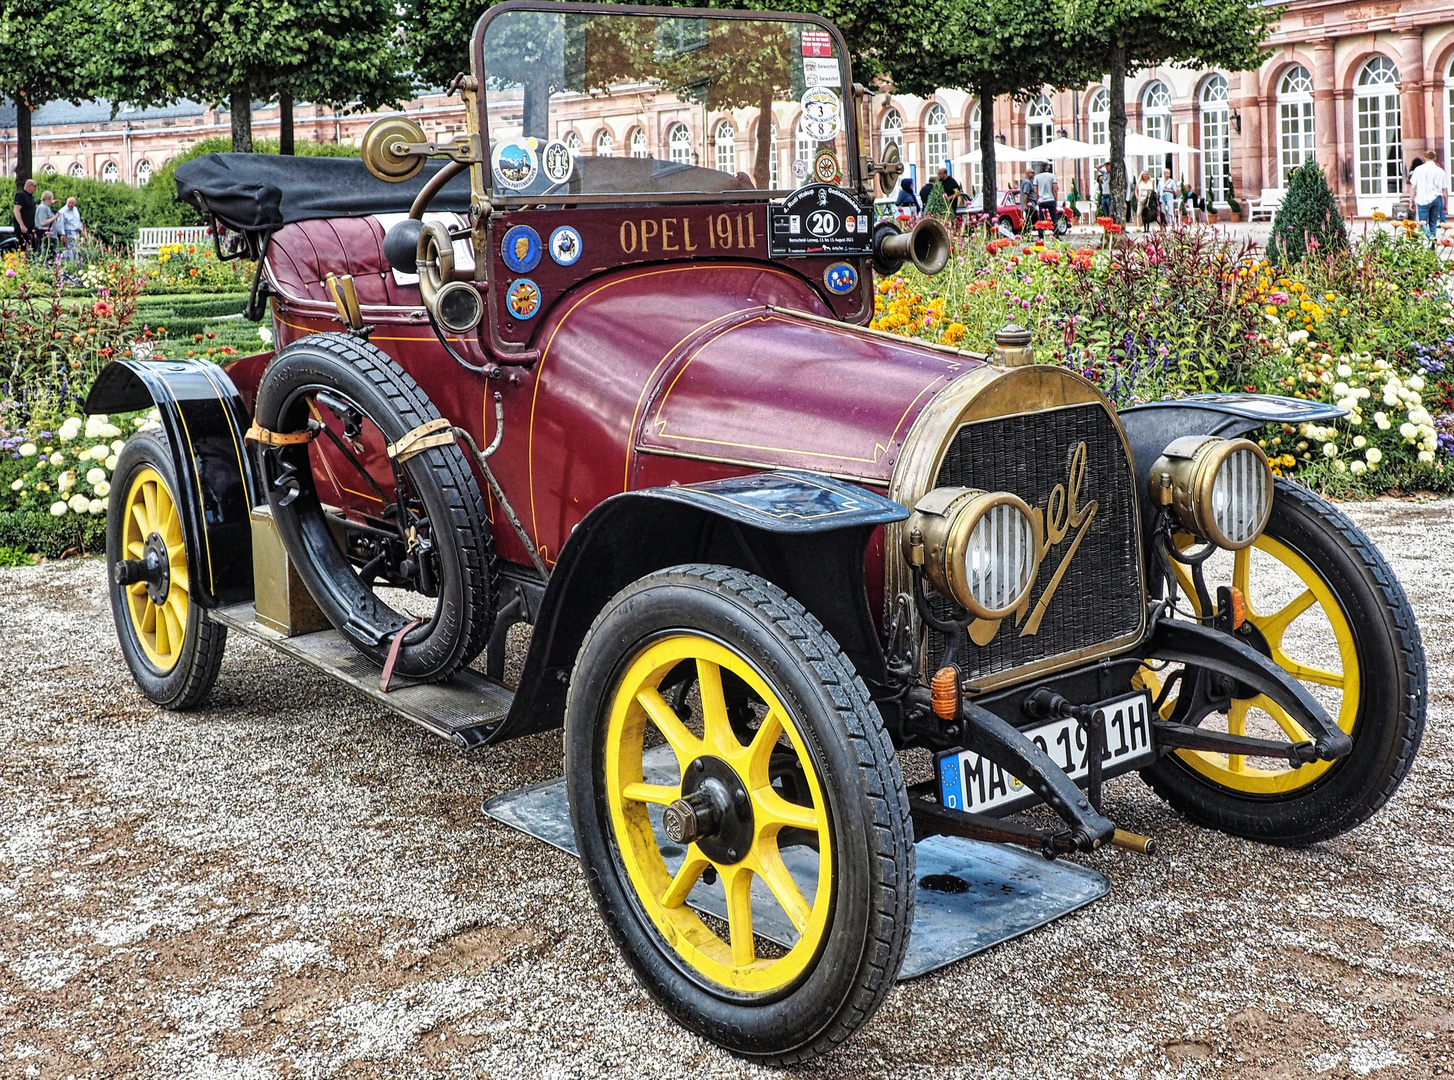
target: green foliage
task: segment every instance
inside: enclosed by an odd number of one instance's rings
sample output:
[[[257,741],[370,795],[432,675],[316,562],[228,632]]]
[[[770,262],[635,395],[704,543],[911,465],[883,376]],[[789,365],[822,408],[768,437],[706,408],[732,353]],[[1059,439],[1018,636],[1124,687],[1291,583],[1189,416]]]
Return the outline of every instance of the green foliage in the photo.
[[[1334,197],[1318,164],[1310,161],[1294,171],[1289,179],[1286,193],[1274,219],[1272,232],[1268,245],[1269,256],[1286,265],[1292,265],[1300,262],[1309,250],[1331,253],[1347,249],[1348,243],[1346,228],[1337,207]]]
[[[75,77],[82,63],[81,45],[87,27],[95,21],[90,8],[74,0],[6,0],[0,7],[0,95],[17,104],[20,142],[18,149],[17,175],[23,179],[31,175],[32,149],[29,134],[29,113],[51,100],[78,94],[83,83]]]
[[[121,246],[129,243],[136,238],[142,215],[142,201],[139,189],[123,183],[102,181],[56,174],[38,176],[36,195],[38,203],[45,190],[55,193],[58,210],[68,197],[74,195],[85,227],[92,236],[109,246]],[[0,198],[6,207],[12,206],[15,187],[13,178],[0,178]]]
[[[31,565],[34,560],[31,554],[19,547],[0,545],[0,567],[15,567]]]
[[[925,203],[924,214],[948,221],[952,216],[953,212],[944,194],[940,181],[936,179],[931,184],[930,191]]]
[[[50,558],[59,558],[68,553],[99,553],[105,550],[105,515],[83,515],[68,514],[60,519],[47,513],[25,512],[0,512],[0,549],[22,553],[24,562],[13,562],[6,565],[24,565],[30,561],[23,553],[31,552]]]

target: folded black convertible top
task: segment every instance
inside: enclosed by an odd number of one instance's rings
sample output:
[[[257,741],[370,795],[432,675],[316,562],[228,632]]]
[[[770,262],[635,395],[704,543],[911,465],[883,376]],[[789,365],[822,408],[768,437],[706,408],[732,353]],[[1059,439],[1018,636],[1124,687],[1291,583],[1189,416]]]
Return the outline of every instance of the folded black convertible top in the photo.
[[[175,169],[178,198],[217,218],[223,224],[238,231],[270,233],[285,224],[310,219],[407,212],[420,189],[447,162],[431,160],[413,179],[398,183],[382,182],[367,171],[360,158],[289,156],[266,154],[212,153],[187,161]],[[468,174],[460,173],[432,200],[430,210],[465,213],[471,205]]]

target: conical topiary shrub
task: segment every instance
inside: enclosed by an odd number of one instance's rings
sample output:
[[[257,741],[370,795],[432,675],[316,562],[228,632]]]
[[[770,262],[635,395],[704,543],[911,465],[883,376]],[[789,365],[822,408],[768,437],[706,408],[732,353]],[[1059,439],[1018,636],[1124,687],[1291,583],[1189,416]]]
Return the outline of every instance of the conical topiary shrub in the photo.
[[[925,216],[932,216],[947,221],[953,217],[952,210],[942,188],[941,182],[936,178],[932,183],[928,196],[925,203],[924,212]]]
[[[1315,162],[1309,161],[1294,171],[1289,180],[1283,201],[1275,216],[1268,246],[1269,257],[1286,267],[1296,264],[1310,251],[1327,252],[1346,249],[1348,245],[1346,229],[1322,170]]]

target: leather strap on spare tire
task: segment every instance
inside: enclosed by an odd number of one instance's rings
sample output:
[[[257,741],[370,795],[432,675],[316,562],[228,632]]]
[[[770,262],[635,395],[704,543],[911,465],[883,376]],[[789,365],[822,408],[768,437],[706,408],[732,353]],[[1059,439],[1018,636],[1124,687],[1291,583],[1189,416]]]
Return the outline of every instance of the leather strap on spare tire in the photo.
[[[344,334],[315,334],[286,347],[270,364],[259,385],[254,427],[269,437],[254,441],[278,533],[303,582],[328,620],[360,651],[382,666],[397,635],[401,639],[392,673],[413,680],[442,681],[475,658],[486,645],[494,617],[497,567],[485,505],[465,452],[453,441],[437,409],[408,373],[379,348]],[[338,514],[337,501],[346,502],[346,520]]]

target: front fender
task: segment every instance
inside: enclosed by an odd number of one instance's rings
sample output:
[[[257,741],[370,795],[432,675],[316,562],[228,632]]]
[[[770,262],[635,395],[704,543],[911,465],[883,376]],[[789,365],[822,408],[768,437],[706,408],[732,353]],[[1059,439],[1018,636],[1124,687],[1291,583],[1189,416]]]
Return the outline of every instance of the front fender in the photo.
[[[103,368],[86,399],[87,413],[115,413],[157,408],[180,488],[176,493],[185,533],[192,601],[207,609],[253,599],[250,508],[258,503],[261,490],[251,455],[244,451],[243,437],[250,420],[238,391],[221,367],[202,360],[152,360],[116,359]]]
[[[619,494],[600,503],[575,527],[561,552],[542,599],[518,692],[506,721],[489,736],[490,743],[561,726],[567,688],[581,642],[594,619],[615,594],[635,580],[671,566],[701,562],[727,565],[765,577],[802,604],[833,636],[870,687],[883,681],[885,660],[867,596],[865,558],[869,538],[879,526],[908,517],[905,507],[863,488],[813,473],[775,470],[698,484],[651,488]]]

